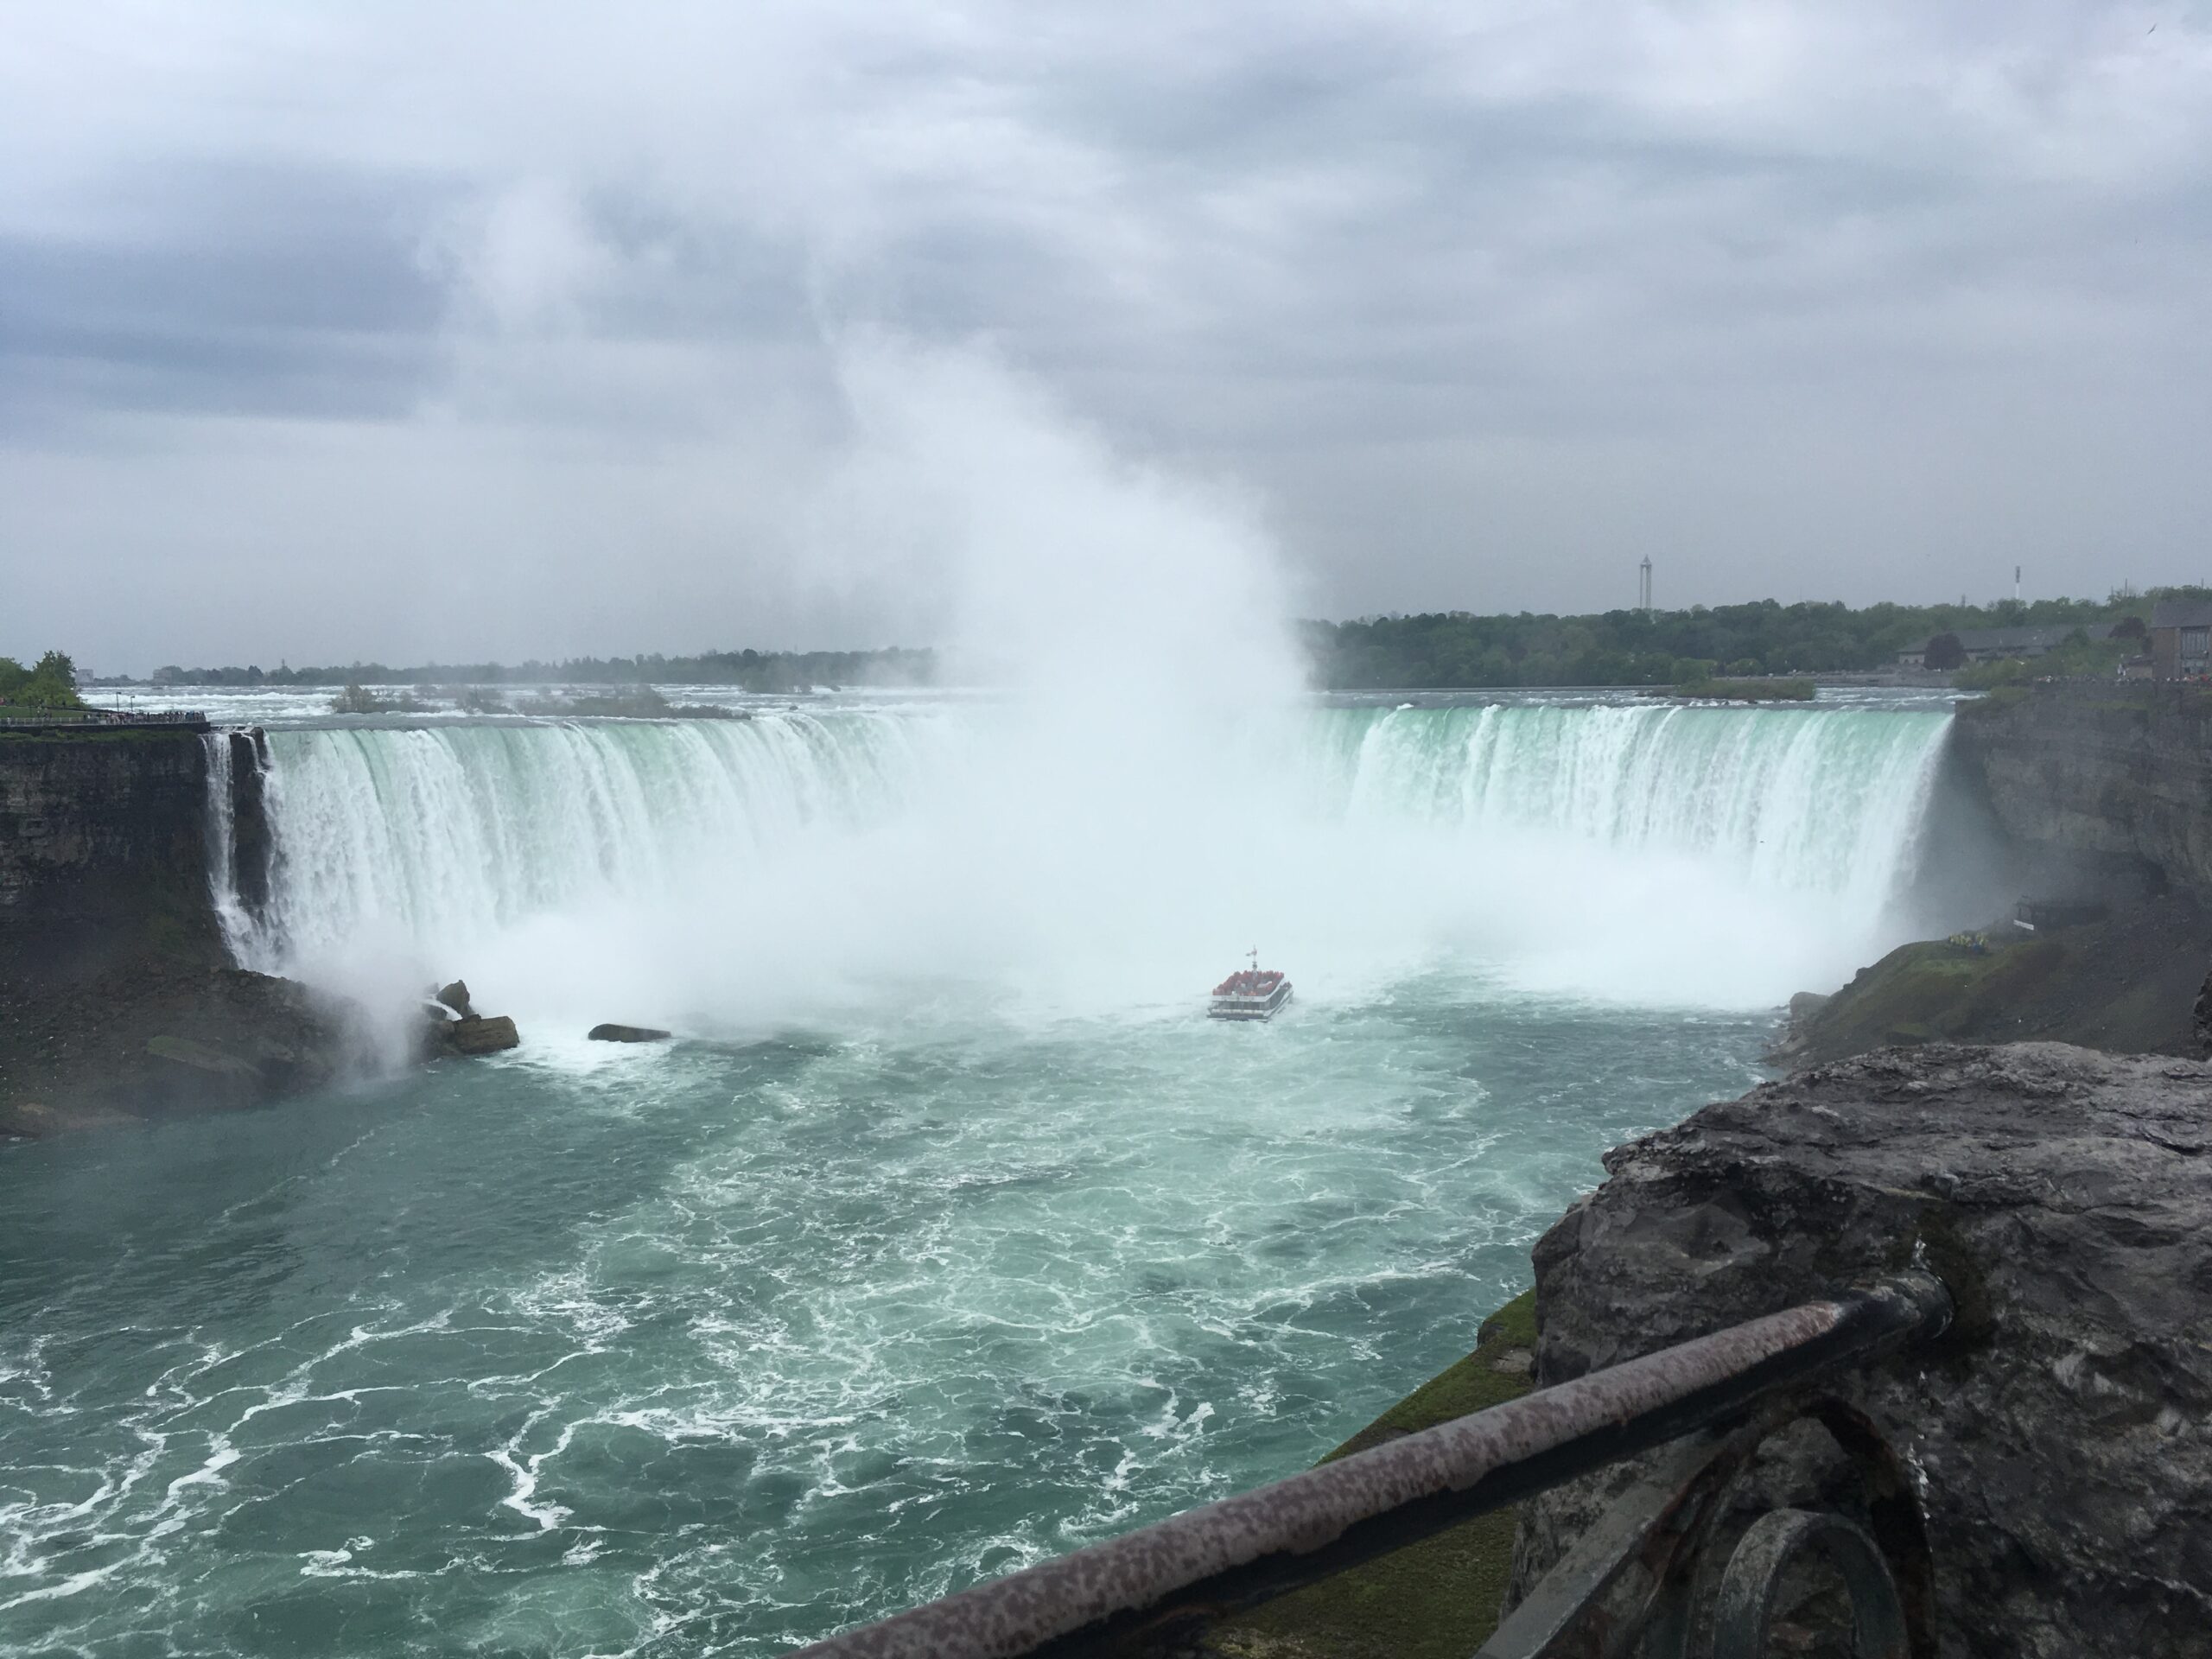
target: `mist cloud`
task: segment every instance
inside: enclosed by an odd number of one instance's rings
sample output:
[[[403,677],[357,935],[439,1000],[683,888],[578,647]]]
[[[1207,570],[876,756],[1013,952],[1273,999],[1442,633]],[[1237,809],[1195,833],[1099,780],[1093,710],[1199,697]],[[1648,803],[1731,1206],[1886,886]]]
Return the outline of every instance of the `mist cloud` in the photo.
[[[100,5],[23,10],[0,82],[0,652],[68,645],[98,665],[918,642],[943,615],[825,503],[855,455],[852,341],[898,341],[897,361],[973,354],[1156,478],[1181,475],[1273,531],[1309,609],[1602,607],[1629,597],[1635,559],[1653,555],[1664,601],[1990,595],[2020,563],[2042,592],[2204,576],[2212,370],[2212,10],[2195,6],[1254,6],[270,7],[216,3],[173,14]]]

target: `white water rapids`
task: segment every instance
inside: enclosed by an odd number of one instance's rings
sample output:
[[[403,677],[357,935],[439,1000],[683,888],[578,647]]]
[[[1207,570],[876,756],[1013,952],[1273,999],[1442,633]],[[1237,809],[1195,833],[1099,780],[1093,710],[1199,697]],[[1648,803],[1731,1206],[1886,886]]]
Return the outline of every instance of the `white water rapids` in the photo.
[[[1305,1466],[1471,1345],[1484,1317],[1528,1284],[1529,1248],[1620,1144],[1753,1084],[1781,996],[1845,975],[1902,929],[1947,716],[1900,709],[1740,709],[1527,701],[1432,707],[1292,706],[1279,721],[1124,724],[1123,708],[943,697],[760,709],[747,721],[310,723],[273,731],[265,785],[277,855],[271,910],[242,940],[251,957],[392,1001],[455,973],[524,1033],[512,1053],[411,1069],[262,1112],[205,1116],[7,1148],[0,1183],[13,1248],[0,1294],[0,1652],[302,1659],[334,1650],[756,1659]],[[1254,940],[1297,982],[1297,1001],[1264,1027],[1207,1021],[1203,993]],[[634,1047],[583,1039],[601,1019],[669,1026],[690,1040]],[[243,831],[217,822],[218,886]]]
[[[561,1017],[626,1017],[734,1032],[962,983],[1041,1006],[1178,1006],[1254,938],[1297,976],[1302,997],[1376,985],[1449,954],[1539,990],[1613,1001],[1750,1008],[1849,971],[1897,934],[1947,719],[1927,712],[1496,702],[1450,707],[1326,707],[1215,738],[1202,754],[1166,753],[1148,783],[1146,757],[1052,743],[988,705],[830,708],[723,721],[577,721],[289,730],[274,734],[270,799],[277,856],[271,912],[240,944],[251,964],[345,979],[365,963],[428,976],[464,972],[505,1002]]]

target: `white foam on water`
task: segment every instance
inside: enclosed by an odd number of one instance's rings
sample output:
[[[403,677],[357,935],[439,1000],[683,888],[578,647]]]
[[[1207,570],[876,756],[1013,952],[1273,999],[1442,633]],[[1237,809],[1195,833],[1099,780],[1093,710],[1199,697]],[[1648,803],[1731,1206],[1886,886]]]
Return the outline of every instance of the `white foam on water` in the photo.
[[[376,960],[422,981],[463,972],[485,1005],[534,1016],[549,1036],[608,1019],[739,1036],[796,1020],[860,1025],[980,1003],[1031,1020],[1110,1007],[1124,1018],[1173,1018],[1249,938],[1293,971],[1301,1000],[1363,1001],[1440,957],[1488,964],[1510,988],[1633,1003],[1758,1007],[1840,977],[1894,941],[1947,721],[1941,714],[1526,705],[1312,711],[1288,728],[1221,722],[1210,784],[1133,804],[1091,796],[1077,766],[1040,779],[1028,728],[1001,712],[941,709],[766,715],[743,723],[616,722],[279,733],[269,789],[277,850],[274,905],[253,964],[339,980]]]

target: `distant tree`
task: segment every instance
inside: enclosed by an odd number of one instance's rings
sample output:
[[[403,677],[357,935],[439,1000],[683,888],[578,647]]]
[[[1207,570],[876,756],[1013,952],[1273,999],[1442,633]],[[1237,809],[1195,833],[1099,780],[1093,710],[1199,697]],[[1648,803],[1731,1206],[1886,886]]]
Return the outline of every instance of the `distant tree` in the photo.
[[[84,707],[76,690],[76,670],[68,654],[49,650],[29,671],[12,659],[0,658],[0,700],[22,707],[43,709],[76,709]]]
[[[1961,667],[1967,658],[1961,642],[1955,633],[1947,632],[1936,635],[1929,640],[1923,658],[1926,668],[1939,671],[1949,671]]]
[[[2144,640],[2147,636],[2147,627],[2140,615],[2130,615],[2124,618],[2112,628],[2107,637],[2113,639]]]

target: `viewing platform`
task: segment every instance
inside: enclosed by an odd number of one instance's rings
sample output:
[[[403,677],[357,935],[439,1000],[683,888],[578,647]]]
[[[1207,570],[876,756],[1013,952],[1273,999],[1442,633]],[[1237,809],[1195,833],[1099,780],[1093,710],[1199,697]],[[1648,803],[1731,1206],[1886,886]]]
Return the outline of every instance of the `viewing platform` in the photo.
[[[5,705],[0,705],[0,730],[112,730],[119,728],[178,728],[202,732],[213,729],[204,711],[186,709],[136,711],[92,709],[48,714],[18,715],[5,713]]]

